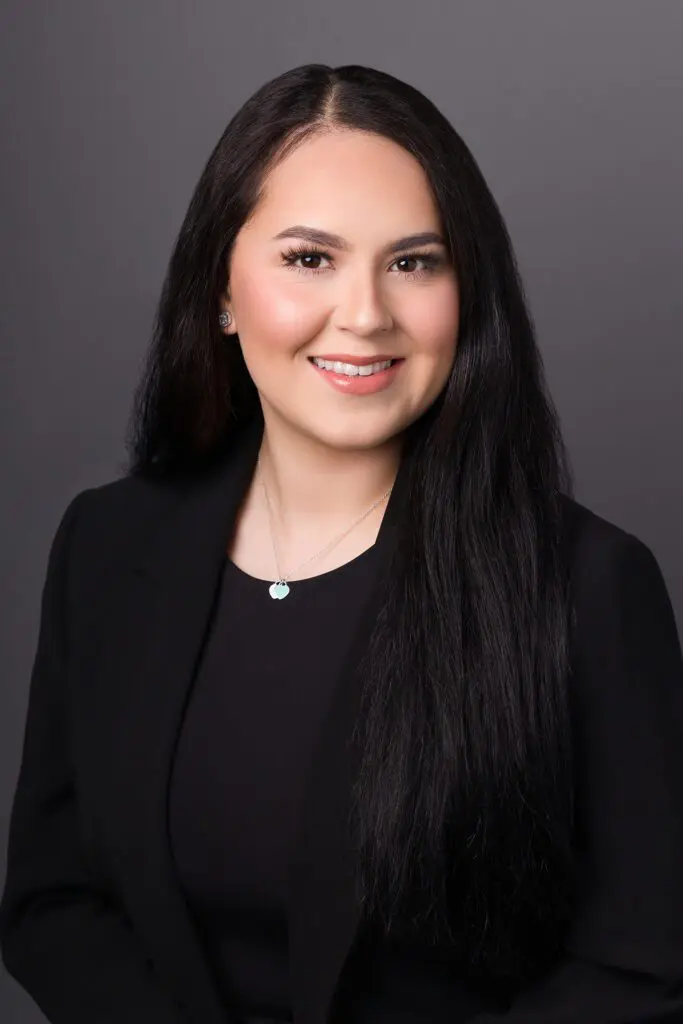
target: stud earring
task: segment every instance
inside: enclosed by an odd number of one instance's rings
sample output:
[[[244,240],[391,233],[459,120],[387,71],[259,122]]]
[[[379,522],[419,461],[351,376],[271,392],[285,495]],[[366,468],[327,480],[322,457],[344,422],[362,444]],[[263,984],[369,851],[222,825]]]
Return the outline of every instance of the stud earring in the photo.
[[[218,318],[219,324],[221,328],[225,328],[230,326],[232,322],[232,317],[229,312],[225,311],[220,313]]]

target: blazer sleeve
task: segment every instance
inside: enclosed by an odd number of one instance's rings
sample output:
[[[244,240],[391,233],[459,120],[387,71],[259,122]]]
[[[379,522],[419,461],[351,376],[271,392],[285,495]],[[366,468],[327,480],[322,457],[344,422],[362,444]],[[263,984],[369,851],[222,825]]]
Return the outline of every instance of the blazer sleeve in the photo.
[[[581,604],[584,609],[572,681],[577,741],[577,820],[581,835],[583,878],[578,914],[561,962],[539,982],[521,992],[506,1013],[475,1015],[470,1024],[683,1024],[683,658],[672,606],[658,562],[649,548],[635,536],[626,533],[609,558],[606,572],[586,566],[582,569]]]
[[[32,670],[19,776],[11,812],[6,880],[0,908],[0,947],[6,968],[54,1024],[182,1024],[183,1014],[157,977],[141,943],[125,915],[96,884],[79,841],[79,809],[70,768],[70,757],[64,725],[66,580],[71,538],[85,491],[77,495],[66,508],[52,541],[42,593],[38,641]]]

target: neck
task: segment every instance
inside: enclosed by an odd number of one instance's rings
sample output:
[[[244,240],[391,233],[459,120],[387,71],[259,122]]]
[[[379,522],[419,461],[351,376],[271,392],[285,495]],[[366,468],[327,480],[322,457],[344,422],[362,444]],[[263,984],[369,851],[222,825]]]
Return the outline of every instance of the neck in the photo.
[[[259,456],[260,470],[257,474],[256,485],[263,495],[263,481],[266,487],[271,513],[282,538],[300,536],[308,530],[313,535],[323,530],[326,535],[349,527],[393,486],[400,459],[400,438],[392,438],[387,443],[367,449],[341,449],[331,447],[309,436],[269,427],[266,422]],[[366,522],[379,522],[387,505],[384,499],[368,516]]]

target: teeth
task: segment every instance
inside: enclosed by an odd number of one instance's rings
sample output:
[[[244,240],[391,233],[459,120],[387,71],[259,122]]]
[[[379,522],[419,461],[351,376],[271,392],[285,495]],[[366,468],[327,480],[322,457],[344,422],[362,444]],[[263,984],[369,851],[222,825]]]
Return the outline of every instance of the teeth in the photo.
[[[385,369],[391,366],[392,360],[389,360],[361,366],[337,361],[331,361],[313,357],[313,361],[318,367],[335,372],[351,376],[368,376]]]

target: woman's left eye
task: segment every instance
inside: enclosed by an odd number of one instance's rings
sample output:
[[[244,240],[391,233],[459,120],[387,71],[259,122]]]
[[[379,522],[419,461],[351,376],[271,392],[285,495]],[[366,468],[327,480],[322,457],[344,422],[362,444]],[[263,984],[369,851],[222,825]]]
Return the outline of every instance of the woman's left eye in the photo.
[[[435,253],[416,254],[407,254],[399,258],[396,263],[422,262],[424,266],[422,270],[409,272],[401,275],[409,278],[421,276],[432,272],[441,264],[441,258]]]
[[[306,248],[292,248],[282,254],[283,263],[289,269],[294,269],[301,273],[323,273],[327,268],[316,266],[298,266],[298,260],[331,260],[331,255],[321,250]],[[418,262],[423,264],[423,269],[419,270],[406,272],[400,271],[398,275],[410,279],[424,276],[433,272],[442,262],[441,257],[434,253],[407,253],[395,260],[394,264],[402,264]]]

